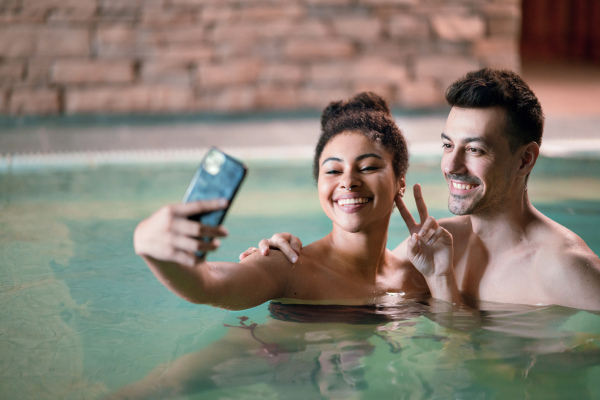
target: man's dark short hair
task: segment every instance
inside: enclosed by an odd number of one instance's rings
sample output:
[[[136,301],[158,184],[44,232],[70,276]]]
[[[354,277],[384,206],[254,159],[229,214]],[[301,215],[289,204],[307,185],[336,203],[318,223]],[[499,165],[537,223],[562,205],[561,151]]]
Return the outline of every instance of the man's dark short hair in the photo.
[[[470,72],[449,86],[445,94],[446,100],[451,107],[468,108],[479,108],[502,107],[507,111],[507,131],[510,149],[513,153],[522,145],[533,142],[541,146],[544,123],[544,115],[539,101],[533,92],[520,76],[509,70],[500,70],[488,68],[484,68],[479,70]]]

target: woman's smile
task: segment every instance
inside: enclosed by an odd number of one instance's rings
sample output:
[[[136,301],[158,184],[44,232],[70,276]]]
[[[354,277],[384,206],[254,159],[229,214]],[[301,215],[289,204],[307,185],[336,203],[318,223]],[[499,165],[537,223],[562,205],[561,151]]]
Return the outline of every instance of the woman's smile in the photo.
[[[344,194],[336,198],[333,202],[344,212],[349,213],[353,213],[358,211],[364,208],[366,204],[372,201],[373,197],[369,197],[358,193],[353,193],[349,194]]]

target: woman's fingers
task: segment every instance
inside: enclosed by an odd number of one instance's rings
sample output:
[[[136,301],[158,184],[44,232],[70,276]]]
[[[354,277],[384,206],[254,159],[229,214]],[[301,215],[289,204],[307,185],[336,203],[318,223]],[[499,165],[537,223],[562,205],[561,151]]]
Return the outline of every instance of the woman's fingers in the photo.
[[[263,239],[259,242],[258,246],[260,253],[265,256],[269,254],[270,245],[269,240],[265,239]]]
[[[428,217],[428,212],[427,207],[424,201],[420,184],[415,184],[413,188],[413,190],[416,206],[419,214],[420,220],[421,222],[425,221]]]
[[[239,259],[240,261],[254,253],[258,251],[259,251],[259,249],[255,247],[251,247],[239,255]]]
[[[190,220],[186,218],[175,218],[172,223],[172,230],[176,233],[192,237],[224,237],[228,235],[228,231],[225,227],[221,226],[216,227],[208,225],[204,225],[196,221]]]
[[[417,225],[415,220],[410,212],[407,208],[401,196],[398,194],[395,198],[395,202],[398,209],[409,230],[410,230]]]
[[[166,206],[173,215],[173,216],[177,216],[188,217],[194,215],[223,209],[227,207],[228,203],[227,199],[213,199],[209,200],[205,200],[186,203],[176,203]]]
[[[275,234],[269,239],[264,239],[259,242],[259,250],[264,256],[268,255],[271,248],[277,249],[283,252],[286,257],[293,263],[295,263],[302,248],[302,243],[300,239],[291,234],[286,232],[287,233],[279,233]]]

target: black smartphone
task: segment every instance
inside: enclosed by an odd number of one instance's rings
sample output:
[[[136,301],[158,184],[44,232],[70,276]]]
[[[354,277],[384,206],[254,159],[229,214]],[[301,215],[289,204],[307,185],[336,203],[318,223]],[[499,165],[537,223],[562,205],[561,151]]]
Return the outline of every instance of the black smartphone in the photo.
[[[187,202],[220,198],[225,198],[230,202],[226,209],[203,213],[191,216],[188,218],[198,221],[202,224],[214,226],[220,225],[223,221],[231,203],[239,188],[246,174],[247,168],[242,162],[213,147],[208,152],[202,161],[189,185],[184,197],[183,202]],[[205,252],[199,251],[195,254],[199,257],[205,257]]]

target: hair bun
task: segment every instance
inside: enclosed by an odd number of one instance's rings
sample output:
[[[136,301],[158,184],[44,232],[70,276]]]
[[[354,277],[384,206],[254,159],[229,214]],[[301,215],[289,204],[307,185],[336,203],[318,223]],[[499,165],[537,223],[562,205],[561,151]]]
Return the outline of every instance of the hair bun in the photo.
[[[323,128],[329,120],[339,115],[355,111],[370,112],[381,112],[391,117],[391,111],[385,99],[379,95],[373,92],[361,92],[345,100],[330,102],[328,106],[323,111],[321,118],[321,127]]]

